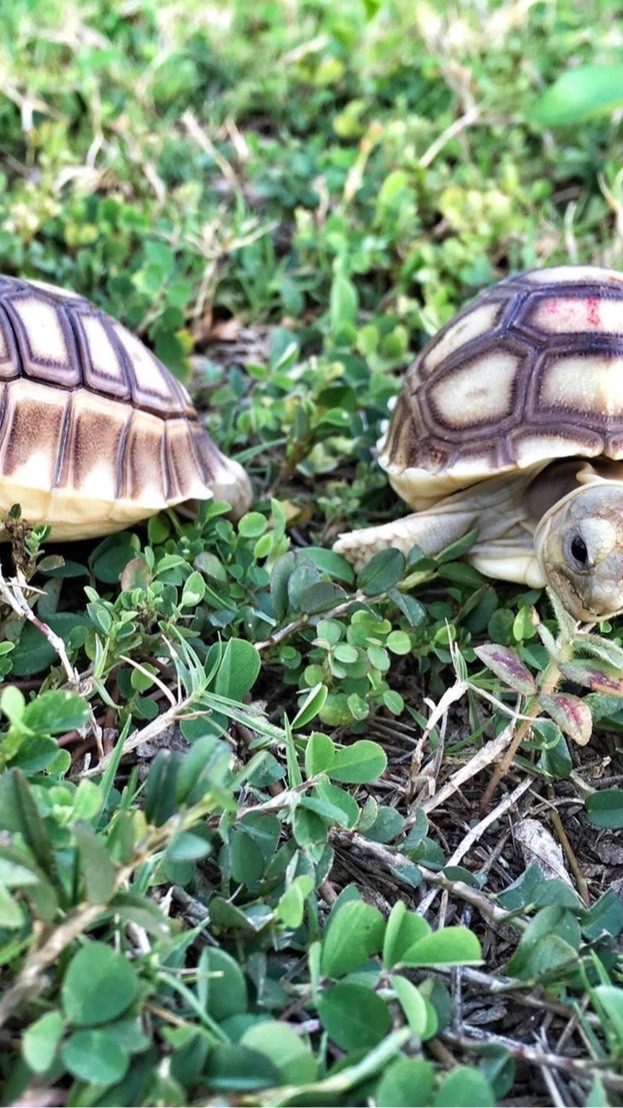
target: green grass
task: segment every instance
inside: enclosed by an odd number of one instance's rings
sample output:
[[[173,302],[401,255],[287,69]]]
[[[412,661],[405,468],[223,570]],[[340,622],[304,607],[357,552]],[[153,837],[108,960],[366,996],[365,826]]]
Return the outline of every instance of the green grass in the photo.
[[[621,80],[616,4],[373,1],[130,2],[11,0],[0,46],[0,270],[75,288],[138,332],[189,386],[215,440],[249,467],[258,496],[253,510],[235,526],[211,503],[191,524],[168,512],[131,533],[59,549],[40,532],[18,536],[31,608],[65,643],[65,661],[24,614],[17,585],[4,583],[0,611],[0,948],[1,1100],[8,1104],[59,1096],[71,1106],[188,1104],[487,1105],[523,1102],[618,1105],[623,1091],[618,831],[623,821],[618,790],[622,640],[617,623],[577,642],[567,620],[538,592],[486,580],[462,560],[463,543],[435,560],[386,552],[359,575],[330,549],[338,531],[389,519],[402,511],[374,460],[374,447],[403,370],[428,337],[480,289],[518,269],[571,261],[623,268]],[[486,814],[478,806],[513,733],[522,743]]]

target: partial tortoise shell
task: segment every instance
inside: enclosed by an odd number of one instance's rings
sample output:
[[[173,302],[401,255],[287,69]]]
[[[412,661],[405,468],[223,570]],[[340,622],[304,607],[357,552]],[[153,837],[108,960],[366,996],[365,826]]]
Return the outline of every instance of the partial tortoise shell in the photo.
[[[28,523],[50,523],[54,540],[87,538],[112,532],[180,502],[213,497],[228,501],[239,515],[252,501],[249,480],[239,464],[223,457],[200,424],[187,391],[145,345],[121,324],[75,293],[37,282],[1,276],[0,285],[0,515],[18,502]]]
[[[387,430],[379,445],[379,460],[397,491],[414,509],[422,509],[449,493],[496,474],[538,466],[567,456],[623,458],[623,275],[599,267],[563,266],[526,272],[507,279],[481,293],[429,342],[407,372]]]

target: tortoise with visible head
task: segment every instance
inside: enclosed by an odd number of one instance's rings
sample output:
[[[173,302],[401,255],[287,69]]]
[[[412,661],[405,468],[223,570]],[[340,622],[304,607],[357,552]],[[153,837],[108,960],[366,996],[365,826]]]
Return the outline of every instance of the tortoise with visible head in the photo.
[[[85,299],[73,293],[37,282],[0,276],[0,519],[15,504],[20,503],[25,521],[50,524],[52,540],[82,539],[106,534],[140,521],[168,506],[214,497],[230,503],[233,514],[241,515],[251,503],[251,485],[242,467],[220,453],[200,424],[186,390],[136,336]]]
[[[519,274],[483,292],[440,331],[409,369],[386,434],[379,443],[379,459],[394,488],[416,513],[388,524],[341,535],[334,548],[359,566],[384,547],[397,547],[406,553],[415,543],[431,556],[475,527],[479,535],[467,558],[484,574],[537,587],[549,585],[576,619],[595,620],[623,611],[623,275],[596,267],[563,266]]]

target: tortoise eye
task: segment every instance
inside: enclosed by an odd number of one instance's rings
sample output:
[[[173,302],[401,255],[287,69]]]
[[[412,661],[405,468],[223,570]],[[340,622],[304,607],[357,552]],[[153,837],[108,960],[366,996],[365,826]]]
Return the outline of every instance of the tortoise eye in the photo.
[[[588,549],[581,535],[577,534],[573,536],[570,545],[570,552],[575,561],[581,566],[586,567],[588,560]]]

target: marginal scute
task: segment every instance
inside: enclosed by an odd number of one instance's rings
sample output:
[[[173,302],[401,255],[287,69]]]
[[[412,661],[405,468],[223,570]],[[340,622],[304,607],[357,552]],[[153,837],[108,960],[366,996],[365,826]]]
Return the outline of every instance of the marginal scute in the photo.
[[[28,376],[67,388],[76,388],[83,382],[70,324],[63,311],[34,293],[27,292],[7,299],[6,306],[18,340],[23,368]]]
[[[188,459],[194,457],[193,448],[193,436],[189,422],[183,419],[166,421],[166,439],[165,456],[168,468],[167,483],[167,498],[173,501],[191,499],[201,496],[201,489],[207,482],[205,474],[197,465],[189,466]]]
[[[74,392],[65,452],[65,468],[58,483],[76,491],[82,499],[112,501],[119,495],[123,480],[122,466],[123,446],[131,416],[131,409],[122,403],[115,404],[83,391]]]
[[[34,489],[53,487],[55,483],[64,441],[65,424],[70,397],[67,393],[22,379],[9,383],[6,387],[2,424],[0,431],[0,468],[4,476],[13,480],[17,484]]]
[[[525,429],[511,436],[514,458],[517,466],[522,469],[541,464],[548,459],[559,459],[576,456],[589,457],[597,457],[604,453],[604,438],[593,432],[585,433],[580,443],[576,431],[572,424],[565,427],[560,427],[557,432],[547,433],[529,429]]]
[[[0,380],[10,380],[19,377],[21,372],[14,336],[9,320],[4,311],[0,307]]]
[[[167,503],[166,490],[163,479],[166,472],[163,454],[164,450],[164,438],[162,422],[157,416],[141,411],[134,411],[125,441],[121,469],[123,480],[119,495],[123,498],[139,502],[151,511],[161,510]]]
[[[86,388],[105,394],[120,400],[131,400],[132,396],[129,380],[129,373],[122,353],[119,349],[114,333],[101,314],[79,308],[73,311],[73,321],[83,369],[83,381]]]
[[[191,404],[185,389],[173,378],[162,364],[151,353],[138,338],[119,323],[113,324],[115,334],[126,354],[131,371],[130,378],[133,401],[136,407],[161,414],[166,413],[169,417],[173,415],[187,415]]]

